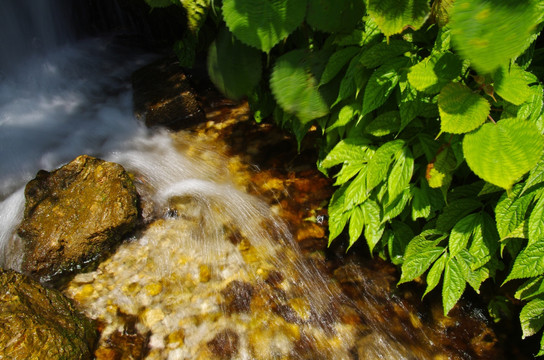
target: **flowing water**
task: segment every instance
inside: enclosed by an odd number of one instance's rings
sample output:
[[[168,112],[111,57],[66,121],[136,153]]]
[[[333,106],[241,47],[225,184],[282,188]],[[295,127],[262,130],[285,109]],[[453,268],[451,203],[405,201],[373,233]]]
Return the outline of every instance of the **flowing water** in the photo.
[[[50,18],[44,17],[30,28],[32,41],[48,45],[48,51],[22,48],[0,63],[3,72],[0,84],[0,265],[19,269],[21,260],[20,241],[14,232],[21,219],[24,205],[23,190],[25,184],[41,169],[52,170],[84,153],[119,163],[134,174],[137,187],[149,208],[149,225],[126,242],[94,271],[79,274],[66,286],[65,293],[90,317],[97,320],[101,333],[97,358],[106,359],[123,352],[150,359],[422,359],[471,358],[472,354],[436,343],[442,334],[389,295],[376,296],[379,286],[355,273],[349,276],[349,266],[337,271],[335,278],[320,268],[319,263],[304,257],[286,223],[280,217],[281,210],[249,192],[251,177],[246,165],[239,157],[228,156],[227,145],[205,134],[146,129],[133,115],[130,74],[155,57],[108,37],[71,41],[54,18],[47,1],[38,1]],[[21,19],[33,19],[37,13],[11,1],[10,6],[24,14],[4,26],[18,34]],[[346,277],[353,286],[363,299],[347,296],[341,284]],[[224,126],[210,123],[211,128]]]

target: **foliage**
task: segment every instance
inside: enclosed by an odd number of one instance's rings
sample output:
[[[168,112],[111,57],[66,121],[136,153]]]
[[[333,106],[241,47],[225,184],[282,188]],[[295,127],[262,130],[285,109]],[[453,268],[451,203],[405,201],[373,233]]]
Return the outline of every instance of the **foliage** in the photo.
[[[544,325],[544,118],[542,70],[537,60],[544,51],[537,40],[544,18],[543,0],[269,0],[223,0],[222,4],[209,4],[219,34],[210,48],[208,63],[210,77],[225,94],[236,97],[246,95],[258,120],[270,117],[294,133],[299,143],[308,131],[321,131],[319,170],[334,177],[337,188],[329,203],[330,242],[345,233],[351,245],[363,238],[370,252],[389,259],[402,268],[401,284],[422,277],[427,285],[423,296],[441,285],[444,313],[448,314],[468,288],[478,293],[484,282],[519,282],[514,297],[524,304],[519,316],[524,338],[538,333]],[[489,305],[490,314],[498,316],[507,310],[506,297],[495,297]],[[203,1],[180,1],[184,8]],[[166,0],[145,0],[163,7]],[[539,354],[544,355],[544,337]]]

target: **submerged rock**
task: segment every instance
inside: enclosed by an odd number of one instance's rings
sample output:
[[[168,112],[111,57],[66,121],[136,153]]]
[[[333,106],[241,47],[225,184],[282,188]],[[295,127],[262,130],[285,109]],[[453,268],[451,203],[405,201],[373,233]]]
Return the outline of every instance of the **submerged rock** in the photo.
[[[177,61],[173,58],[165,58],[157,61],[140,69],[133,74],[132,79],[134,91],[134,109],[137,117],[145,119],[145,123],[148,127],[161,126],[174,130],[184,129],[204,121],[206,117],[197,99],[190,83]]]
[[[11,270],[0,269],[0,359],[44,359],[53,360],[57,359],[70,360],[74,359],[81,360],[92,358],[93,349],[97,336],[96,330],[91,322],[77,311],[69,300],[56,290],[45,288],[40,284],[21,274]]]
[[[111,249],[136,223],[138,214],[136,190],[130,177],[120,165],[83,155],[64,166],[52,172],[40,171],[34,179],[28,183],[25,189],[26,202],[23,220],[17,232],[24,241],[24,254],[22,271],[42,281],[54,280],[58,275],[76,270]]]

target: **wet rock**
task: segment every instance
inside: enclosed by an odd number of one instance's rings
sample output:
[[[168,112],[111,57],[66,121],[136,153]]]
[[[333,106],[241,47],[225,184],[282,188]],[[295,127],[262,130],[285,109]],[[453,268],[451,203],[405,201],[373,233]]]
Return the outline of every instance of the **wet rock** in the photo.
[[[219,332],[212,340],[207,343],[208,347],[212,353],[221,359],[230,359],[235,356],[238,352],[239,341],[239,337],[237,333],[231,329],[226,329]]]
[[[27,277],[14,271],[0,269],[0,359],[46,359],[50,360],[61,359],[68,360],[75,359],[80,360],[92,358],[93,349],[97,335],[93,324],[73,307],[72,303],[59,292],[53,289],[46,288]]]
[[[137,360],[144,359],[148,352],[149,336],[136,333],[132,333],[116,331],[109,338],[105,340],[105,344],[97,349],[95,353],[95,360]]]
[[[23,221],[17,231],[24,242],[24,256],[22,268],[24,272],[42,281],[53,281],[62,274],[76,270],[108,251],[126,234],[135,226],[138,215],[136,190],[129,176],[120,165],[83,155],[59,169],[52,172],[40,171],[34,179],[28,183],[25,189],[26,202]]]
[[[254,291],[253,286],[249,283],[237,280],[234,280],[228,284],[226,288],[221,291],[221,293],[225,299],[225,304],[226,308],[229,313],[246,313],[250,311],[251,303],[252,296]]]
[[[161,126],[174,130],[184,129],[205,121],[206,117],[196,97],[189,80],[175,58],[171,57],[159,60],[136,71],[132,77],[134,92],[134,110],[137,117],[145,120],[146,127]]]

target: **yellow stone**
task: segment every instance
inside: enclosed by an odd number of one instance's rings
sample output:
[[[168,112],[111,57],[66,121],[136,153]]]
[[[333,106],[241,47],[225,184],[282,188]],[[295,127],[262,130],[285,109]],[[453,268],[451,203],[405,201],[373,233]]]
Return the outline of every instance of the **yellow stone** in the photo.
[[[148,295],[153,296],[155,296],[161,293],[163,288],[162,287],[161,283],[152,283],[145,286],[145,289]]]
[[[205,282],[203,283],[210,281],[211,277],[211,272],[208,266],[204,264],[201,264],[199,268],[199,278],[200,282]]]
[[[146,309],[141,315],[142,320],[145,325],[149,327],[152,327],[159,322],[163,320],[165,316],[161,308],[152,308],[150,309]]]
[[[168,335],[167,339],[167,343],[176,345],[179,347],[183,346],[184,343],[185,333],[183,329],[178,329]]]

